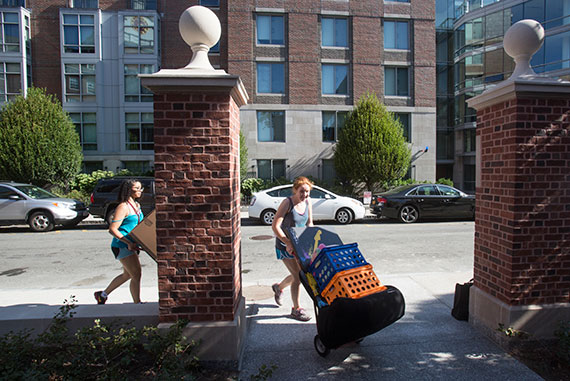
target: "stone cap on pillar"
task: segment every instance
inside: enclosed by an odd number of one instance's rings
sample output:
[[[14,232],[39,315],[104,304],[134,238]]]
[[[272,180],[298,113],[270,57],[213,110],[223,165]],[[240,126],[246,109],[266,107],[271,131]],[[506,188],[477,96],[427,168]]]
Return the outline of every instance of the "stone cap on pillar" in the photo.
[[[544,29],[538,21],[529,19],[525,19],[514,24],[506,31],[503,41],[503,46],[506,53],[515,60],[515,69],[511,76],[506,80],[490,88],[477,96],[467,100],[468,106],[477,110],[502,101],[514,98],[515,93],[533,92],[550,93],[570,93],[570,82],[562,80],[557,80],[545,75],[537,75],[529,64],[533,56],[540,48],[544,41],[545,34]]]
[[[208,54],[209,49],[219,41],[221,34],[221,25],[217,15],[208,8],[201,6],[193,6],[186,9],[182,14],[179,20],[179,30],[183,39],[191,48],[193,55],[188,65],[179,69],[164,69],[152,74],[139,74],[138,76],[141,80],[141,84],[154,92],[178,92],[188,90],[199,90],[205,93],[217,92],[227,89],[232,89],[232,95],[240,107],[248,103],[248,95],[238,75],[231,75],[220,69],[214,69],[209,61]]]

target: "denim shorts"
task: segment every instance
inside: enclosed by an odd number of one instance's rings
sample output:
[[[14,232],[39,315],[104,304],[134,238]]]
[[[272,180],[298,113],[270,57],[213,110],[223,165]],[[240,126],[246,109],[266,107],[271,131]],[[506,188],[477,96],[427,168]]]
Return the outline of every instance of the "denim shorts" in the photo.
[[[286,250],[283,250],[276,248],[276,253],[277,259],[281,260],[284,259],[294,259],[294,257],[291,253],[290,255]]]
[[[115,259],[119,260],[127,257],[131,255],[137,254],[139,253],[135,251],[131,251],[127,248],[125,248],[111,247],[113,253],[115,257]]]

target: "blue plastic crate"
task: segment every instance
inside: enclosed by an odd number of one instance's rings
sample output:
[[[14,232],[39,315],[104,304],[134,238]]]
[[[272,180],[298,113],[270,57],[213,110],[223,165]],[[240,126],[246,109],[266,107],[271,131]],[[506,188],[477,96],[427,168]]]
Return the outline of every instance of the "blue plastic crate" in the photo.
[[[352,243],[350,244],[331,246],[323,248],[315,259],[311,264],[309,270],[317,282],[318,287],[321,292],[325,289],[336,273],[346,270],[363,266],[368,264],[358,248],[358,243]]]

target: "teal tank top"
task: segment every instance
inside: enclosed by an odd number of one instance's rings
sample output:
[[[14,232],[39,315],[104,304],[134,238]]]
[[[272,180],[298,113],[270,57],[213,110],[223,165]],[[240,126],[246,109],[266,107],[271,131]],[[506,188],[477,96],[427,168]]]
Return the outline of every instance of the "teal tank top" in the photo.
[[[139,214],[130,214],[126,217],[123,220],[120,227],[118,229],[126,238],[133,242],[134,242],[128,235],[138,224],[143,219],[143,215],[142,210],[139,209]],[[119,240],[114,236],[111,245],[112,247],[123,248],[127,248],[128,246],[127,244]]]

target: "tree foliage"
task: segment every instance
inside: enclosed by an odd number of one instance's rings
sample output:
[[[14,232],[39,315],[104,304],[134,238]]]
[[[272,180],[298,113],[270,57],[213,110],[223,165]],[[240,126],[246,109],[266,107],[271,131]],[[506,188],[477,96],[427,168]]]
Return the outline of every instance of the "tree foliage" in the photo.
[[[387,111],[374,94],[367,94],[358,102],[357,106],[348,116],[344,126],[340,131],[338,143],[335,148],[334,162],[337,173],[342,177],[348,179],[352,184],[362,183],[366,184],[368,190],[372,190],[377,183],[396,180],[402,178],[406,173],[410,164],[411,154],[404,137],[401,123],[394,118],[392,113]]]
[[[48,95],[44,89],[30,88],[26,97],[20,95],[13,101],[4,106],[0,115],[0,172],[0,178],[43,186],[50,184],[67,185],[80,170],[82,159],[82,151],[78,135],[70,118],[62,108],[60,102],[52,95]]]
[[[248,162],[248,149],[246,145],[246,141],[245,137],[242,132],[242,131],[239,132],[240,146],[240,177],[242,181],[247,178]]]

